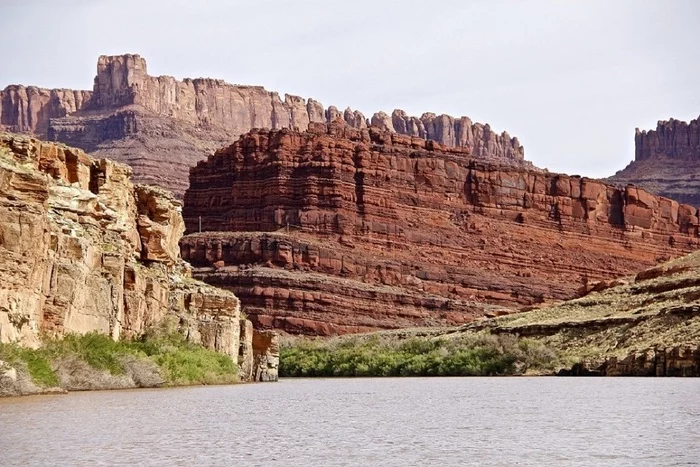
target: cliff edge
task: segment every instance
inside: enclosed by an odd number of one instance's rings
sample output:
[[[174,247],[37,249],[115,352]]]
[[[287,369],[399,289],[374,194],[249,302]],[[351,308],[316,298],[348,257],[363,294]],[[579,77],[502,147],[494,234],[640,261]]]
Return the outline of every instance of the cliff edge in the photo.
[[[354,128],[363,129],[371,123],[397,133],[436,141],[444,145],[467,148],[476,158],[518,165],[527,165],[521,143],[505,132],[497,133],[487,125],[472,122],[468,117],[457,118],[425,112],[420,118],[409,116],[397,109],[390,117],[381,111],[368,119],[360,112],[349,108],[342,111],[333,106],[325,108],[317,101],[286,94],[282,97],[259,86],[233,85],[220,80],[204,78],[178,80],[169,76],[149,76],[145,59],[137,55],[99,56],[93,91],[53,90],[13,85],[0,92],[0,127],[13,132],[28,133],[81,148],[90,153],[128,164],[134,169],[134,181],[158,185],[172,191],[180,199],[188,185],[187,170],[214,151],[254,128],[306,130],[310,122],[330,122],[339,118]]]
[[[625,168],[608,179],[612,182],[623,184],[632,183],[643,187],[651,192],[688,204],[700,207],[700,118],[686,122],[673,119],[658,122],[655,130],[643,131],[636,129],[635,140],[635,159]]]

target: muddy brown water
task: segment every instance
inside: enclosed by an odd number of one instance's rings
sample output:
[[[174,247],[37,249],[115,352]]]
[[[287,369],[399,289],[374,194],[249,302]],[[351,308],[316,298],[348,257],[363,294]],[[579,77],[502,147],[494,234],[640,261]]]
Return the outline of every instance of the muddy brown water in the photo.
[[[304,465],[334,466],[581,465],[648,465],[700,465],[700,379],[578,378],[381,378],[372,379],[289,379],[267,384],[74,393],[63,395],[0,399],[0,466],[48,465],[240,465],[281,466]]]

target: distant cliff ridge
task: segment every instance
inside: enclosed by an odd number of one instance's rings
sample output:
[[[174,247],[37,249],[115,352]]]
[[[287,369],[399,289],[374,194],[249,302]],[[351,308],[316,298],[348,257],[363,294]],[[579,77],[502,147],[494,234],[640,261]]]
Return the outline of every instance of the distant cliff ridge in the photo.
[[[610,177],[610,181],[620,183],[632,183],[643,187],[648,190],[684,203],[700,206],[700,118],[687,122],[671,119],[667,121],[659,121],[655,130],[644,131],[636,130],[635,139],[635,159],[623,170]]]
[[[118,56],[100,56],[93,91],[52,90],[16,85],[9,86],[0,92],[0,127],[10,131],[28,133],[76,146],[102,157],[107,157],[132,165],[136,182],[154,183],[171,190],[180,198],[187,186],[188,169],[218,148],[229,144],[239,136],[255,128],[306,130],[310,122],[331,122],[339,118],[354,128],[361,129],[373,124],[397,133],[433,140],[450,147],[466,147],[473,158],[515,165],[526,165],[523,146],[506,132],[496,133],[487,124],[473,123],[469,118],[425,113],[420,117],[413,117],[400,110],[395,110],[390,117],[382,111],[368,119],[360,112],[349,108],[342,111],[333,106],[326,108],[317,101],[287,94],[282,99],[277,92],[268,91],[259,86],[232,85],[220,80],[203,78],[178,80],[169,76],[148,76],[146,61],[138,55],[127,54]]]
[[[664,157],[668,158],[700,161],[700,118],[692,120],[688,123],[674,119],[667,121],[658,121],[656,130],[641,131],[637,127],[635,135],[635,160],[638,161]]]
[[[44,89],[33,86],[11,85],[0,91],[0,125],[6,130],[14,132],[33,133],[42,136],[47,134],[50,118],[60,118],[86,108],[92,99],[92,91],[76,91],[65,89]]]

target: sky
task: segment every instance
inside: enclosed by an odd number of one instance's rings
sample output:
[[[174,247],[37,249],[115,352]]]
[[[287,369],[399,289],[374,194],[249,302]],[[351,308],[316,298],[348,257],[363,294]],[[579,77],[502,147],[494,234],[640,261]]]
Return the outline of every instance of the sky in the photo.
[[[625,167],[634,157],[634,128],[654,129],[657,121],[672,118],[689,121],[700,116],[700,0],[435,0],[427,1],[361,0],[345,1],[323,0],[0,0],[0,43],[5,51],[0,68],[0,89],[12,83],[55,88],[91,89],[98,55],[137,53],[147,59],[149,74],[182,77],[212,77],[239,84],[264,85],[268,90],[314,98],[324,104],[361,110],[368,117],[376,111],[400,108],[417,117],[426,112],[468,117],[519,138],[528,160],[551,171],[595,177],[608,176]]]

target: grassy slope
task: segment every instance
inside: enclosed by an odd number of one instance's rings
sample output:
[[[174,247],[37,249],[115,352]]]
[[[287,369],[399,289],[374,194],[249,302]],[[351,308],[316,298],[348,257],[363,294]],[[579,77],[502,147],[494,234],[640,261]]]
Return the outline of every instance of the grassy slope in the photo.
[[[125,388],[123,387],[145,387],[228,383],[237,382],[237,366],[230,357],[187,342],[179,333],[145,335],[140,341],[116,342],[103,334],[90,333],[83,335],[69,335],[62,339],[46,339],[40,349],[26,349],[13,344],[0,344],[0,359],[19,370],[38,393],[43,388],[58,386],[68,390]],[[5,392],[12,394],[18,391],[6,387]]]
[[[700,344],[700,251],[640,273],[625,284],[546,308],[484,320],[457,328],[390,331],[364,336],[348,336],[329,340],[289,339],[282,345],[280,375],[297,376],[316,376],[458,374],[500,374],[549,373],[583,359],[598,359],[612,356],[623,357],[632,352],[655,347],[671,347]]]
[[[494,331],[531,335],[549,347],[578,358],[589,358],[607,356],[625,356],[631,352],[656,347],[671,347],[700,344],[700,251],[642,272],[626,284],[598,292],[548,308],[497,318],[480,326]]]

